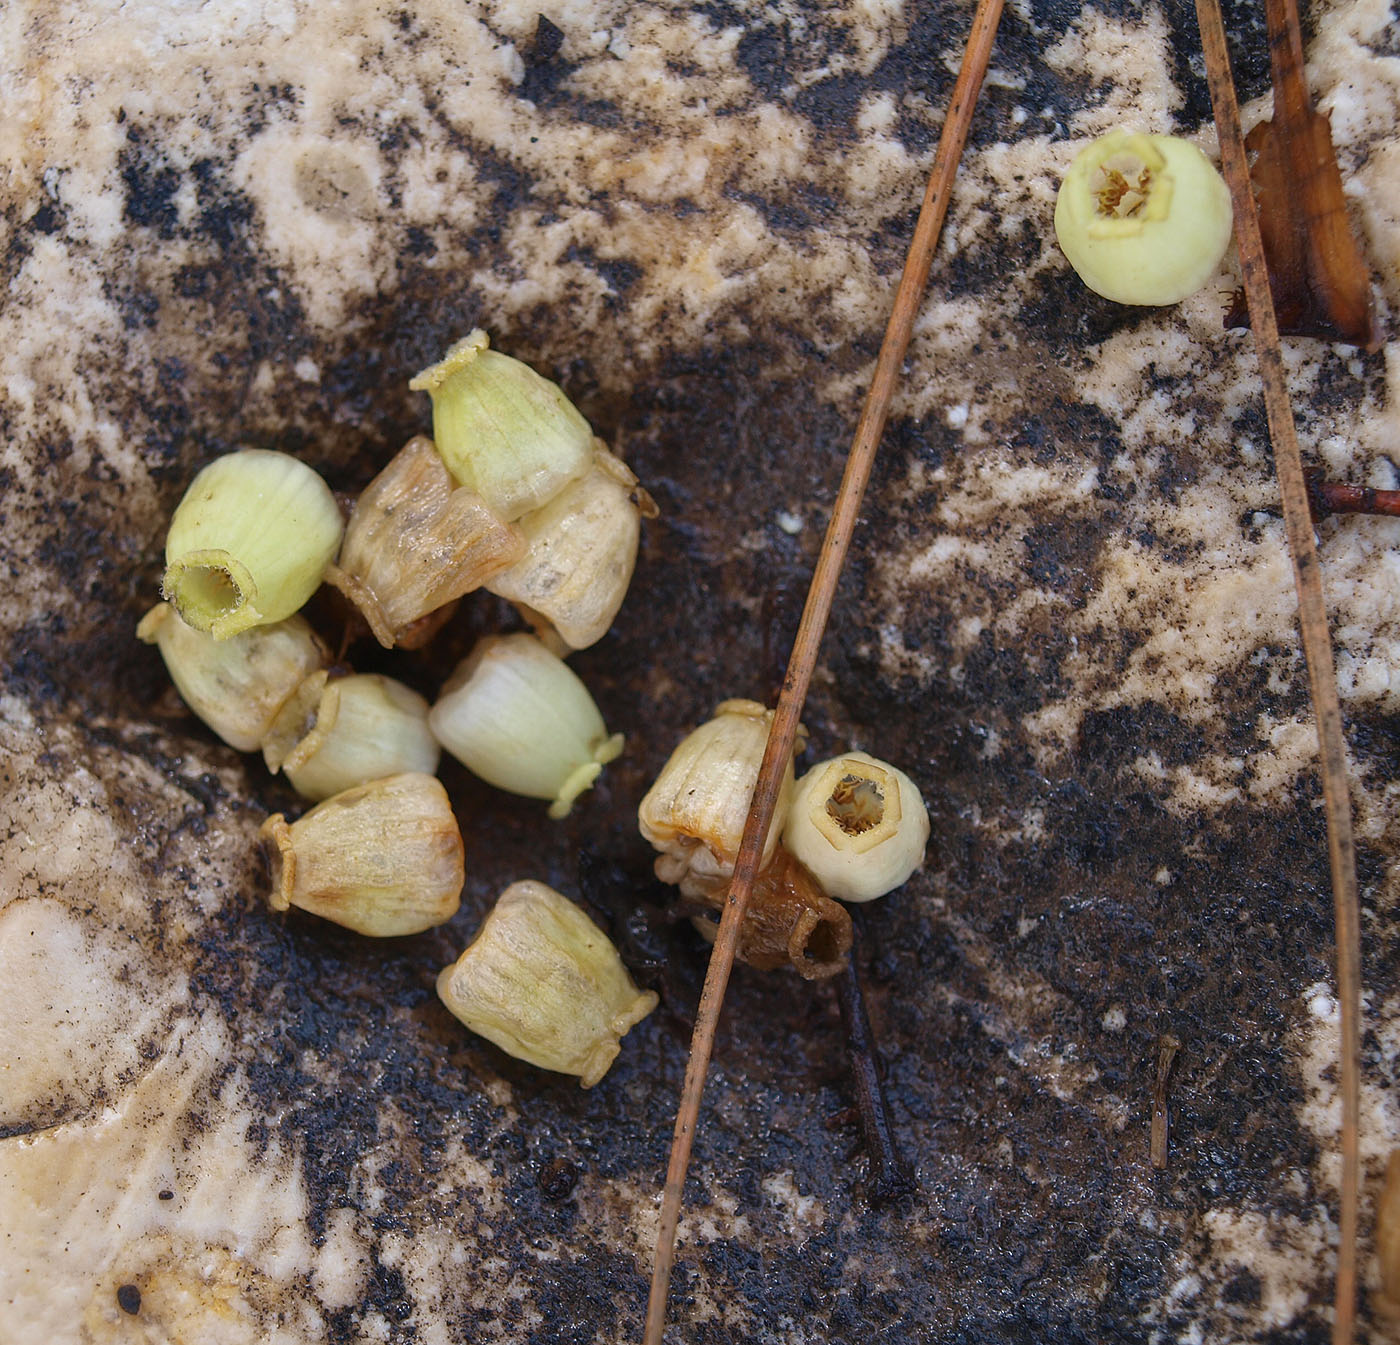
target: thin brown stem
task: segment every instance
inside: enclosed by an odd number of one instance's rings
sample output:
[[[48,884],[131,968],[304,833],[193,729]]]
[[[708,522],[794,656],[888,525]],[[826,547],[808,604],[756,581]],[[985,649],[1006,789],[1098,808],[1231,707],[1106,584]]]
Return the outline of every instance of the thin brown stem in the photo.
[[[882,1062],[866,1007],[853,944],[849,960],[835,979],[840,1014],[845,1034],[856,1106],[869,1163],[868,1197],[873,1206],[889,1204],[915,1192],[916,1185],[911,1168],[900,1152],[881,1075]]]
[[[1299,603],[1300,626],[1317,728],[1335,912],[1338,993],[1340,1002],[1341,1179],[1338,1257],[1332,1339],[1335,1345],[1350,1345],[1355,1333],[1359,1196],[1359,1093],[1360,935],[1355,860],[1341,715],[1307,490],[1279,342],[1279,336],[1218,0],[1195,0],[1225,176],[1233,201],[1236,237],[1261,377]]]
[[[1308,469],[1305,474],[1310,506],[1315,521],[1334,514],[1358,514],[1374,516],[1400,517],[1400,491],[1354,486],[1324,480],[1319,469]]]
[[[1181,1044],[1176,1038],[1168,1034],[1159,1039],[1156,1078],[1154,1086],[1150,1134],[1150,1159],[1154,1169],[1163,1170],[1167,1167],[1169,1148],[1169,1117],[1168,1094],[1171,1072]]]
[[[978,0],[967,44],[891,314],[809,590],[750,807],[750,812],[701,996],[674,1133],[662,1203],[644,1335],[645,1345],[662,1345],[668,1292],[683,1192],[706,1074],[738,939],[821,642],[928,275],[1001,14],[1003,0]]]

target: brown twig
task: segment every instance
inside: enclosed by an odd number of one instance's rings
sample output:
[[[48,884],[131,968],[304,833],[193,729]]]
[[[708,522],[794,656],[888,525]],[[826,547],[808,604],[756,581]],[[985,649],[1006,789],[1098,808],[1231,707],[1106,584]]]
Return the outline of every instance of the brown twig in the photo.
[[[1159,1039],[1157,1067],[1153,1095],[1150,1135],[1150,1159],[1154,1169],[1162,1170],[1167,1167],[1169,1130],[1168,1091],[1172,1068],[1180,1047],[1179,1041],[1168,1033]]]
[[[881,1076],[881,1058],[867,1012],[853,945],[850,958],[835,980],[841,1018],[846,1038],[856,1106],[869,1163],[868,1195],[871,1204],[877,1206],[891,1203],[914,1192],[916,1185],[911,1169],[899,1149]]]
[[[1333,1345],[1351,1345],[1355,1329],[1359,1195],[1359,1076],[1360,936],[1354,849],[1340,706],[1307,490],[1286,381],[1266,263],[1250,183],[1247,154],[1231,75],[1219,0],[1195,0],[1225,177],[1232,197],[1236,237],[1260,371],[1298,597],[1301,632],[1317,726],[1335,916],[1340,1009],[1341,1175],[1339,1242],[1333,1329]]]
[[[1400,491],[1346,485],[1325,480],[1319,468],[1305,469],[1305,478],[1310,506],[1314,521],[1334,514],[1356,514],[1376,516],[1400,517]]]
[[[978,0],[965,52],[885,335],[814,573],[750,807],[750,812],[702,993],[675,1128],[662,1203],[644,1335],[645,1345],[662,1345],[668,1292],[683,1191],[706,1073],[737,942],[830,610],[929,272],[976,101],[989,60],[1004,0]]]

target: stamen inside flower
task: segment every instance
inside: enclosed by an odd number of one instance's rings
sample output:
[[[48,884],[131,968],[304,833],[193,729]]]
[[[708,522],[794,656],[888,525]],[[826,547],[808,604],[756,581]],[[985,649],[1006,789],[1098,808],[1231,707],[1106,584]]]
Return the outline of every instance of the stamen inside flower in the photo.
[[[825,805],[827,814],[849,835],[858,836],[879,825],[884,816],[884,796],[874,781],[851,774],[845,774],[833,790]]]
[[[1152,170],[1141,157],[1128,150],[1111,156],[1097,167],[1089,188],[1097,200],[1097,211],[1102,217],[1129,218],[1139,213],[1151,194],[1153,178]]]

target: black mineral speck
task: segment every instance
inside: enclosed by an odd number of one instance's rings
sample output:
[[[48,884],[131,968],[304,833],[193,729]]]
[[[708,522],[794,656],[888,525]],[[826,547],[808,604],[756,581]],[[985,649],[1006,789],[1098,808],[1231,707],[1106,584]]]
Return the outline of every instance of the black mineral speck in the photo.
[[[178,222],[178,213],[173,200],[180,184],[180,174],[171,164],[163,159],[158,140],[133,124],[127,130],[127,143],[119,155],[119,165],[126,194],[125,211],[127,220],[133,225],[153,229],[163,238],[173,238]]]
[[[543,63],[555,59],[561,51],[564,40],[564,31],[543,15],[539,15],[532,52],[530,54],[531,63]]]
[[[117,1290],[116,1295],[118,1304],[122,1311],[130,1315],[136,1315],[140,1312],[142,1300],[141,1292],[136,1285],[128,1283],[120,1286]]]
[[[1221,1297],[1224,1302],[1244,1305],[1257,1305],[1260,1301],[1262,1286],[1259,1277],[1246,1267],[1240,1267],[1225,1285],[1221,1292]]]

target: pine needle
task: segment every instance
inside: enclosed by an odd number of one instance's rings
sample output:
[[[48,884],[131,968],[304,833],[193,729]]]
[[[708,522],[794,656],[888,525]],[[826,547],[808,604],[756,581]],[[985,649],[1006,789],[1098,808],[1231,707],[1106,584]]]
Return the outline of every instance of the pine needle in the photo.
[[[1341,715],[1306,481],[1291,408],[1267,266],[1250,181],[1247,153],[1230,69],[1219,0],[1195,0],[1225,177],[1233,201],[1235,233],[1258,360],[1299,604],[1299,619],[1317,728],[1335,912],[1338,992],[1340,1002],[1341,1176],[1338,1264],[1336,1276],[1333,1345],[1351,1345],[1355,1331],[1359,1192],[1359,1091],[1360,935],[1355,860]]]

